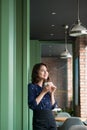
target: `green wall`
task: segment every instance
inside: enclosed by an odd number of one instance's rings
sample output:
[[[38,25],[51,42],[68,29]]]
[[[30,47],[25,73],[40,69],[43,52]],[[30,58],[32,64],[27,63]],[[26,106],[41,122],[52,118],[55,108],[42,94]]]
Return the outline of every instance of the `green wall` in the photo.
[[[41,45],[39,41],[35,40],[31,40],[30,43],[30,63],[29,76],[29,82],[31,82],[31,74],[33,65],[41,61]],[[32,117],[33,115],[32,110],[29,109],[29,130],[32,130]]]
[[[37,63],[41,61],[41,43],[37,40],[31,40],[30,43],[30,49],[31,47],[30,52],[30,65],[31,71],[33,66],[36,62]]]

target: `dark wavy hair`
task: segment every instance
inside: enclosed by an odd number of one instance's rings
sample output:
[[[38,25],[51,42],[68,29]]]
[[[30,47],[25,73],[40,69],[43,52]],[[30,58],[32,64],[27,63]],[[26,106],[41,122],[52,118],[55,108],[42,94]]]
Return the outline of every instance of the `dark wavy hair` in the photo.
[[[36,64],[35,64],[33,68],[31,77],[32,79],[31,78],[32,82],[33,84],[34,82],[34,84],[39,82],[40,81],[40,77],[39,77],[38,73],[41,67],[41,66],[45,66],[47,69],[47,65],[43,63],[38,63]],[[49,78],[49,76],[47,80],[48,82]]]

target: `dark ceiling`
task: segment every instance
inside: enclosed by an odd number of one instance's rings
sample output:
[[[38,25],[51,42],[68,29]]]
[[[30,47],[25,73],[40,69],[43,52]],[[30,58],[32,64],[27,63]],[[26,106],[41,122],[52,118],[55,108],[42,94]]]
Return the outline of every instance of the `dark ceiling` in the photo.
[[[64,29],[63,25],[67,25],[66,24],[70,27],[69,28],[76,22],[77,18],[77,0],[30,0],[30,38],[34,40],[34,39],[39,40],[58,40],[56,41],[64,39]],[[81,23],[87,27],[87,0],[80,0],[80,17]],[[52,13],[57,13],[53,15]]]

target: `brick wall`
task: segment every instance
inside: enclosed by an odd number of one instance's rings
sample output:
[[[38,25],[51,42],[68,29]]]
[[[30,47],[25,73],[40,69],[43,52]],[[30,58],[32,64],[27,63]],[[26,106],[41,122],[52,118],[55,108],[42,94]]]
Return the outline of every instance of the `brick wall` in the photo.
[[[73,96],[73,90],[72,85],[73,87],[73,80],[72,82],[73,76],[72,69],[73,71],[72,64],[72,58],[68,58],[70,59],[67,59],[67,83],[68,89],[67,87],[68,93],[67,97],[68,95],[68,105],[69,107],[73,107],[72,104],[73,98],[72,100]]]
[[[80,116],[82,117],[86,117],[87,119],[87,37],[82,36],[78,38],[77,37],[76,44],[78,47],[77,46],[79,53],[79,57],[80,71]]]
[[[72,60],[68,59],[69,60],[61,60],[60,58],[56,57],[44,57],[43,59],[42,57],[42,62],[46,63],[49,69],[50,77],[53,82],[57,87],[57,89],[55,95],[56,101],[58,102],[58,106],[62,108],[63,109],[69,108],[73,106],[71,105],[72,101]]]

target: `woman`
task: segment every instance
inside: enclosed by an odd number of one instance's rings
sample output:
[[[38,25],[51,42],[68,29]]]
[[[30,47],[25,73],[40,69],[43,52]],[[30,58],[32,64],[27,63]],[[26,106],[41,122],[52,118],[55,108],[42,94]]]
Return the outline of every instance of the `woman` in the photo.
[[[54,95],[54,91],[55,93],[56,88],[53,83],[49,81],[49,74],[47,68],[47,66],[43,63],[39,63],[37,64],[33,67],[32,74],[32,84],[31,82],[28,86],[28,102],[29,108],[33,110],[33,130],[56,130],[56,125],[54,117],[52,113],[52,109],[57,105],[55,101]]]

